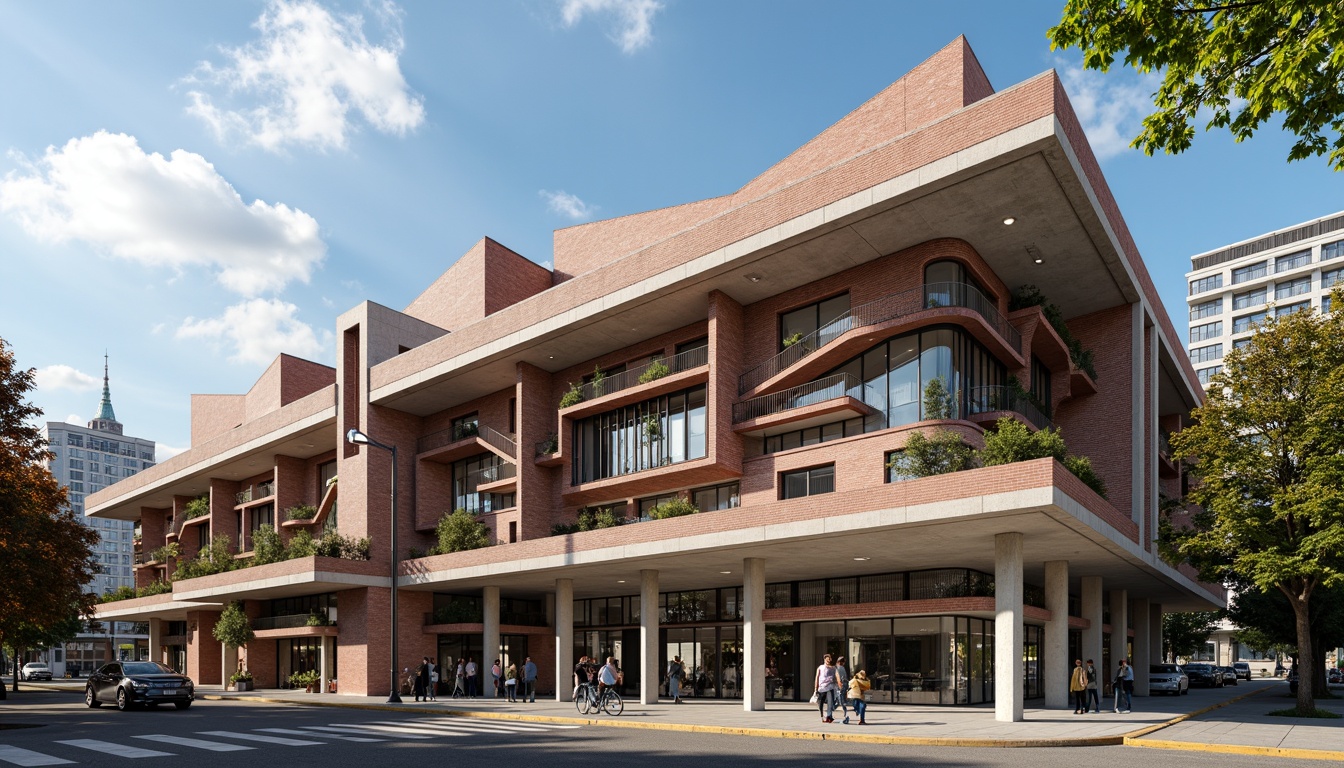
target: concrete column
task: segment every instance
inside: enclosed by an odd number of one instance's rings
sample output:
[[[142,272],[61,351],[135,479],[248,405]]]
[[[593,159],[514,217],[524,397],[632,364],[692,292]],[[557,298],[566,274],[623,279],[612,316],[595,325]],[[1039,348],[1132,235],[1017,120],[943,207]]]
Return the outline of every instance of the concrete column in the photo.
[[[570,701],[573,687],[572,682],[573,669],[577,661],[573,656],[573,608],[574,604],[572,579],[557,579],[554,604],[555,612],[554,629],[555,651],[555,695],[557,701]]]
[[[1131,518],[1140,528],[1141,537],[1144,530],[1144,502],[1146,498],[1144,449],[1145,445],[1145,385],[1144,364],[1146,359],[1144,345],[1144,324],[1145,314],[1142,300],[1131,305],[1131,426],[1130,448],[1131,452]]]
[[[1128,601],[1127,590],[1111,589],[1109,598],[1111,623],[1110,662],[1111,669],[1109,673],[1113,676],[1121,659],[1128,659],[1127,645],[1128,633]]]
[[[1149,639],[1150,656],[1159,663],[1165,661],[1162,637],[1162,630],[1163,624],[1162,619],[1163,613],[1161,603],[1149,602]]]
[[[150,661],[164,663],[162,641],[162,620],[157,618],[150,618],[148,621],[149,630],[148,647]]]
[[[745,558],[743,562],[744,586],[743,595],[744,642],[743,683],[743,701],[744,711],[765,711],[765,670],[766,666],[765,633],[763,614],[765,595],[765,562],[763,558]]]
[[[657,704],[660,679],[659,670],[659,613],[658,609],[659,591],[659,571],[651,569],[642,569],[640,573],[641,581],[640,625],[641,691],[640,701],[644,704]]]
[[[498,657],[500,650],[500,597],[499,588],[495,586],[487,586],[482,588],[483,618],[482,658],[477,663],[478,683],[484,689],[483,696],[494,698],[495,694],[490,672],[493,661]]]
[[[331,653],[330,646],[334,638],[327,636],[320,637],[319,662],[319,667],[320,677],[318,691],[324,693],[329,690],[330,673],[329,665],[332,654]]]
[[[1071,663],[1068,657],[1068,561],[1050,561],[1045,563],[1045,606],[1051,613],[1051,619],[1046,622],[1040,663],[1044,665],[1043,672],[1043,683],[1045,691],[1045,705],[1047,709],[1062,709],[1070,705],[1068,686]]]
[[[1017,722],[1023,720],[1024,675],[1023,670],[1023,535],[1017,532],[996,534],[995,539],[995,719],[1001,722]]]
[[[1103,590],[1102,579],[1097,576],[1084,576],[1081,580],[1081,616],[1089,622],[1089,626],[1081,631],[1081,651],[1084,662],[1091,658],[1099,671],[1103,655]]]
[[[221,684],[226,687],[229,685],[229,678],[237,671],[238,665],[238,648],[234,646],[229,646],[221,644],[222,648],[221,661]],[[115,652],[115,645],[113,649]]]
[[[1135,695],[1150,696],[1149,681],[1149,666],[1154,660],[1150,652],[1150,636],[1149,627],[1150,621],[1149,600],[1141,598],[1131,600],[1130,607],[1133,617],[1134,636],[1132,661],[1135,671]]]

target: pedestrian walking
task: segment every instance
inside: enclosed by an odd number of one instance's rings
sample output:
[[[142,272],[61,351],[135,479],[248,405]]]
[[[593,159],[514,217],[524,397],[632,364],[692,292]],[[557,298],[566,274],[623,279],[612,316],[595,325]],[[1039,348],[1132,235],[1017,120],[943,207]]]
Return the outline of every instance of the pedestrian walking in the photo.
[[[1087,673],[1081,659],[1076,659],[1074,668],[1070,678],[1069,689],[1075,700],[1075,707],[1074,714],[1085,714],[1087,710]]]
[[[1099,675],[1095,667],[1092,659],[1088,659],[1085,666],[1087,677],[1087,685],[1086,689],[1087,697],[1087,704],[1084,708],[1084,714],[1088,711],[1088,704],[1094,713],[1100,713],[1099,684]]]
[[[850,681],[848,687],[848,696],[854,712],[858,719],[857,724],[866,726],[866,711],[867,705],[866,696],[872,685],[865,670],[859,670]],[[843,722],[848,723],[848,718]]]
[[[814,678],[814,696],[824,723],[834,723],[833,713],[838,692],[836,669],[831,654],[825,654],[821,665],[817,668]]]
[[[465,679],[465,662],[460,657],[455,670],[455,679],[452,697],[456,698],[460,696],[465,697],[467,692]]]
[[[531,703],[535,703],[535,692],[538,669],[530,656],[526,657],[523,672],[523,680],[525,687],[525,700]]]
[[[835,659],[837,682],[837,694],[840,701],[840,706],[843,718],[842,723],[849,724],[849,712],[847,694],[850,677],[845,662],[845,657],[840,656]]]
[[[506,697],[507,701],[516,703],[516,692],[518,680],[518,672],[515,664],[511,663],[507,667],[505,674]]]
[[[475,698],[477,695],[477,675],[478,669],[472,657],[467,657],[467,659],[464,671],[466,679],[467,694],[468,698]]]
[[[669,664],[666,675],[668,690],[674,704],[678,704],[682,703],[681,694],[681,688],[682,682],[685,672],[685,668],[680,656],[677,654]]]
[[[1115,695],[1115,705],[1114,712],[1127,714],[1131,712],[1134,675],[1132,666],[1125,659],[1121,659],[1113,684]]]
[[[432,659],[428,660],[429,676],[429,686],[427,690],[429,701],[437,701],[437,689],[439,684],[440,676],[439,670]]]
[[[429,661],[428,657],[423,657],[421,664],[417,666],[414,681],[414,687],[415,701],[419,702],[423,699],[428,700],[428,689],[430,678],[429,665]]]
[[[495,659],[491,668],[493,695],[497,698],[503,698],[504,694],[503,685],[503,671],[500,659]]]

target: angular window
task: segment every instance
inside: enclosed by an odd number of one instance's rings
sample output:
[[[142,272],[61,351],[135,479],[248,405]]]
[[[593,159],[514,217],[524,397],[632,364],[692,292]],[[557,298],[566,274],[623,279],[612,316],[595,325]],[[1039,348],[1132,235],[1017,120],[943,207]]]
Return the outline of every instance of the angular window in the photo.
[[[833,492],[835,488],[835,472],[834,463],[822,466],[803,470],[781,473],[779,487],[780,499],[791,499]]]
[[[628,474],[671,464],[702,458],[707,455],[706,387],[699,386],[575,421],[573,425],[574,456],[572,481],[575,485],[600,479]]]
[[[1232,284],[1234,285],[1265,276],[1267,272],[1267,262],[1261,262],[1232,270]]]
[[[1222,297],[1191,306],[1189,315],[1189,319],[1193,321],[1216,315],[1221,313],[1223,308],[1223,302]]]
[[[817,332],[827,339],[812,342],[813,347],[821,346],[832,338],[841,334],[851,326],[848,313],[850,309],[850,295],[846,293],[780,315],[780,350],[802,341]]]

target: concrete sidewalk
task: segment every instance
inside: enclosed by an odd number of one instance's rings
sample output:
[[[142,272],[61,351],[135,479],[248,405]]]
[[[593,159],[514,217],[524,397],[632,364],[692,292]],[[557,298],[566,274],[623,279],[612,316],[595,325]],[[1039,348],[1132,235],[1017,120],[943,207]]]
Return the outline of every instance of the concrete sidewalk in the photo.
[[[1121,745],[1344,761],[1344,720],[1310,720],[1270,716],[1266,713],[1295,705],[1283,680],[1259,680],[1221,689],[1197,689],[1178,697],[1136,697],[1132,714],[1114,714],[1107,707],[1101,714],[1075,715],[1069,710],[1027,709],[1022,723],[998,723],[991,706],[941,707],[902,705],[870,705],[865,726],[836,723],[822,724],[814,705],[770,702],[765,712],[743,712],[740,701],[692,700],[677,706],[666,700],[652,706],[626,701],[625,713],[619,717],[580,715],[571,702],[510,703],[493,699],[440,699],[435,702],[416,702],[409,696],[400,704],[387,704],[384,698],[269,690],[235,693],[209,687],[199,687],[199,698],[438,715],[458,715],[466,718],[511,719],[799,739],[818,739],[925,746],[1046,747]],[[31,686],[82,691],[82,682],[60,681],[54,684],[36,683]],[[1344,714],[1343,700],[1318,700],[1318,707]]]

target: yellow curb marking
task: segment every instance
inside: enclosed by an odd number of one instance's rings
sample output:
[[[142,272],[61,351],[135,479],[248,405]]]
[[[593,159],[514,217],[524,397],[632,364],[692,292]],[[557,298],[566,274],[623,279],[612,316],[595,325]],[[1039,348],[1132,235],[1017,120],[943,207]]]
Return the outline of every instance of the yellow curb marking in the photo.
[[[1125,741],[1126,746],[1215,753],[1332,761],[1344,761],[1344,751],[1315,750],[1309,749],[1230,745],[1145,739],[1131,741],[1128,737]]]

